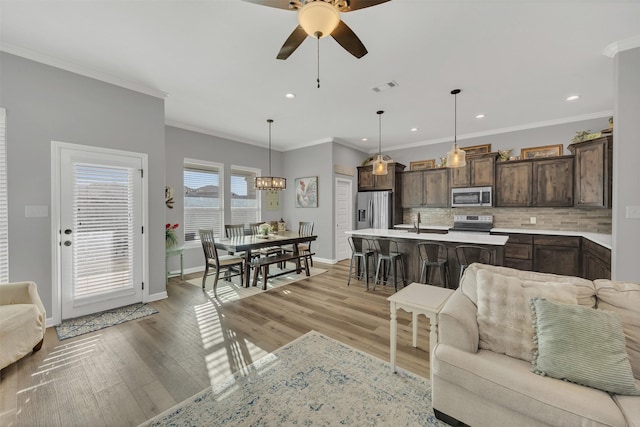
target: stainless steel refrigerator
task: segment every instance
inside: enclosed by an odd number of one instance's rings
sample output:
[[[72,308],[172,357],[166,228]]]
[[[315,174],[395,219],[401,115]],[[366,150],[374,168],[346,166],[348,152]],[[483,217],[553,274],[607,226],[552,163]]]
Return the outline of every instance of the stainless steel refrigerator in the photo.
[[[357,229],[373,228],[388,229],[393,228],[393,193],[390,191],[374,191],[372,192],[358,192],[357,196],[356,217],[356,221]]]

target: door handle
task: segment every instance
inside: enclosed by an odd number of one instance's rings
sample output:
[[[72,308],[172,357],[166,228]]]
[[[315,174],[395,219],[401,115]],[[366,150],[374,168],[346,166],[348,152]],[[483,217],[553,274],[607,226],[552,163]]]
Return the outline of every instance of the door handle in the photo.
[[[67,246],[71,246],[72,244],[72,242],[68,240],[64,242],[64,245]]]
[[[72,234],[72,230],[70,229],[65,229],[64,234],[68,235],[71,234]]]

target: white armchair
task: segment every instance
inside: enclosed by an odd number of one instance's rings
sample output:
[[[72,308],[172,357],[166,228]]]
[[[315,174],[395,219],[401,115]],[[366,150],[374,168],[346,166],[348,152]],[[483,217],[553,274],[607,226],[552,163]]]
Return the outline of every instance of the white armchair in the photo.
[[[39,350],[42,345],[46,328],[45,322],[46,312],[37,291],[37,285],[33,282],[17,282],[13,283],[0,284],[0,370],[28,354]]]

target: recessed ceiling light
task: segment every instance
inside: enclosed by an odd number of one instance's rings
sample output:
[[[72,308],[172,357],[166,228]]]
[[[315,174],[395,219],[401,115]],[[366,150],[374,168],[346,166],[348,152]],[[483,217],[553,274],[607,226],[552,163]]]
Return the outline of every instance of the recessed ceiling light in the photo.
[[[296,95],[292,93],[288,93],[284,96],[289,99],[294,99]]]
[[[410,129],[412,131],[410,132],[414,132],[418,131],[418,128],[414,127]]]
[[[482,119],[486,117],[486,115],[481,113],[482,114],[478,114],[474,117],[477,119]]]
[[[367,142],[368,140],[368,138],[362,138],[362,142]]]
[[[566,98],[566,101],[574,101],[580,98],[580,95],[571,95]]]

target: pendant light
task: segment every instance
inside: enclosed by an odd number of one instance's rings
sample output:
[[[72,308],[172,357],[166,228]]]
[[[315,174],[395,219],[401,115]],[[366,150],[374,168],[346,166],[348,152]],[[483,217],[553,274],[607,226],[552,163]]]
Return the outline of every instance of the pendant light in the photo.
[[[373,165],[373,175],[385,175],[388,173],[387,162],[381,154],[381,118],[384,111],[380,110],[377,112],[379,119],[379,148],[378,155]]]
[[[457,95],[462,91],[459,89],[455,89],[450,92],[454,97],[454,143],[453,147],[451,151],[447,152],[447,159],[446,163],[447,167],[452,168],[462,167],[466,166],[465,151],[458,148],[457,141]]]
[[[268,119],[267,121],[269,128],[269,176],[256,177],[254,183],[255,188],[258,190],[269,190],[276,191],[286,189],[286,179],[282,177],[277,177],[271,176],[271,127],[274,119]]]

